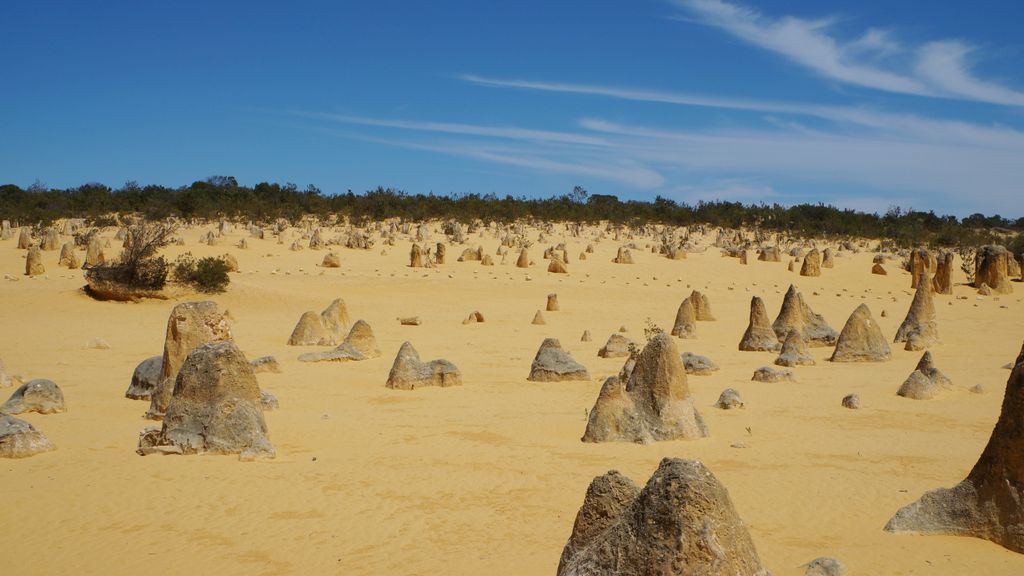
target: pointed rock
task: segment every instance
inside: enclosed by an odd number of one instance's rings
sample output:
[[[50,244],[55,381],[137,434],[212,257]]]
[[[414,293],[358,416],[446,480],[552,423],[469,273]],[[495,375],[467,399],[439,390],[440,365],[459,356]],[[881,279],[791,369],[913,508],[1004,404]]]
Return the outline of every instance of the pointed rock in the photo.
[[[937,260],[937,266],[935,275],[932,280],[932,284],[933,292],[937,294],[952,295],[952,282],[951,277],[954,259],[954,255],[951,251],[940,254]]]
[[[683,300],[678,310],[673,327],[671,331],[671,335],[684,339],[691,339],[696,338],[696,313],[690,297]]]
[[[894,342],[898,343],[907,342],[906,350],[921,350],[931,346],[938,342],[938,332],[936,314],[932,292],[932,283],[923,277],[919,281],[912,303],[905,319],[897,331]]]
[[[412,390],[419,387],[432,386],[444,387],[462,385],[461,374],[454,364],[442,359],[425,362],[421,361],[417,352],[409,341],[402,344],[393,364],[386,383],[386,387],[393,389]]]
[[[666,333],[659,333],[652,338],[636,358],[635,365],[627,378],[612,377],[606,380],[590,414],[583,441],[588,442],[622,441],[643,443],[666,440],[700,438],[709,435],[704,422],[694,405],[688,386],[685,370],[673,338]]]
[[[336,362],[359,361],[379,357],[381,353],[377,345],[374,334],[369,324],[362,320],[358,320],[353,325],[342,344],[331,350],[322,352],[314,352],[301,354],[298,359],[304,362],[321,362],[325,361]]]
[[[347,311],[347,307],[343,299],[339,298],[332,301],[320,314],[320,320],[329,339],[332,344],[340,341],[350,328],[350,319]]]
[[[306,311],[300,318],[287,342],[288,346],[298,346],[329,345],[334,343],[333,337],[329,334],[324,326],[320,315],[313,311]]]
[[[516,267],[521,268],[528,268],[530,263],[527,248],[522,248],[519,255],[516,263]]]
[[[700,461],[665,458],[645,486],[628,506],[622,506],[635,488],[612,472],[592,482],[594,496],[585,500],[559,565],[558,576],[592,576],[603,575],[644,576],[648,575],[669,576],[703,575],[712,576],[768,576],[767,572],[762,566],[749,532],[737,513],[726,489]]]
[[[541,311],[537,310],[531,324],[536,325],[545,325],[546,323],[545,319]]]
[[[217,309],[217,305],[211,301],[178,303],[172,310],[167,325],[160,378],[151,395],[151,405],[145,417],[153,419],[161,419],[171,398],[177,375],[189,352],[199,345],[214,341],[224,341],[232,338],[228,321]]]
[[[826,322],[822,316],[814,312],[806,303],[801,293],[791,284],[785,296],[779,313],[772,326],[773,330],[780,341],[786,338],[791,330],[797,330],[808,344],[814,346],[834,346],[838,336],[837,332]]]
[[[631,347],[636,344],[633,340],[618,333],[614,333],[609,338],[604,346],[598,351],[598,356],[605,358],[628,357],[631,353]]]
[[[866,304],[860,304],[851,315],[847,321],[838,339],[836,347],[830,360],[834,362],[878,362],[890,360],[891,350],[878,325]]]
[[[745,332],[738,347],[742,351],[778,351],[781,347],[778,338],[769,322],[763,301],[760,297],[754,296],[751,301],[748,327]]]
[[[554,338],[547,338],[542,343],[532,363],[530,373],[527,379],[531,381],[554,381],[589,380],[590,376],[586,368],[574,360],[570,354],[562,348],[559,341]]]
[[[799,366],[812,366],[816,363],[805,341],[799,331],[795,329],[791,329],[783,344],[780,354],[775,360],[775,364],[788,367]]]
[[[925,493],[919,500],[900,509],[885,526],[885,530],[893,532],[907,532],[969,536],[986,539],[1018,553],[1024,553],[1024,508],[1020,505],[1024,476],[1024,430],[1020,424],[1024,417],[1024,349],[1021,350],[1007,384],[1000,416],[985,449],[966,479],[953,488],[942,488]]]
[[[633,264],[634,262],[630,250],[623,246],[618,248],[616,257],[611,261],[618,264]]]
[[[697,321],[715,321],[715,318],[712,312],[709,298],[697,290],[693,290],[689,298],[693,307],[694,307],[695,315]]]

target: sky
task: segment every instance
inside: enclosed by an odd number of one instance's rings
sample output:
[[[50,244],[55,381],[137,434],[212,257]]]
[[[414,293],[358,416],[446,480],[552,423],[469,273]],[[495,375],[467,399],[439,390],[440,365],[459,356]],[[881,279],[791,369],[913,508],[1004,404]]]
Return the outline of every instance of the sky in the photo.
[[[231,175],[247,186],[264,181],[317,186],[327,194],[391,186],[412,193],[457,194],[472,193],[538,197],[566,194],[579,184],[592,194],[613,194],[625,199],[721,200],[791,204],[820,202],[877,213],[894,206],[965,216],[974,212],[1024,217],[1024,2],[982,0],[972,2],[856,1],[609,0],[246,2],[11,1],[0,3],[4,47],[0,52],[0,183],[70,187],[96,181],[116,188],[128,181],[178,186],[215,175]]]

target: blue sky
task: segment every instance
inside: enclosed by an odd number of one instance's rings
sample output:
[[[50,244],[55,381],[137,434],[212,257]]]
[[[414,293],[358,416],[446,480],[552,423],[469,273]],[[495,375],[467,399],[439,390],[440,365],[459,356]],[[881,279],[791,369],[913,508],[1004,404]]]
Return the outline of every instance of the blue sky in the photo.
[[[314,184],[329,193],[391,186],[414,192],[547,196],[569,192],[575,186],[624,198],[797,203],[820,201],[874,212],[896,205],[946,213],[1024,215],[1024,34],[1024,2],[957,2],[728,2],[724,0],[459,1],[381,2],[5,2],[0,7],[5,47],[0,52],[0,182],[66,187],[96,181],[117,187],[128,180],[179,186],[217,174],[232,175],[245,185],[268,181]]]

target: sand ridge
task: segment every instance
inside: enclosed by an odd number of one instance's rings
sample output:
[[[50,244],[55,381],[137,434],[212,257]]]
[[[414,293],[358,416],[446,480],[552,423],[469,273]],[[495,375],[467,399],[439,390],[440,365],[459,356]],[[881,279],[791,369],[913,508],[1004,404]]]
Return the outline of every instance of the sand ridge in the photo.
[[[134,451],[147,403],[123,398],[137,362],[161,352],[167,315],[176,301],[96,302],[81,294],[82,272],[57,268],[57,252],[43,252],[46,275],[28,279],[16,239],[0,242],[0,270],[20,279],[0,282],[0,352],[11,374],[55,380],[64,391],[68,413],[21,415],[52,439],[58,450],[22,460],[0,462],[0,491],[8,496],[3,514],[20,549],[4,566],[12,574],[57,573],[72,565],[82,574],[174,573],[553,574],[587,484],[612,468],[632,478],[648,478],[664,456],[701,459],[726,486],[766,565],[775,574],[803,574],[800,565],[824,554],[840,558],[853,574],[1018,574],[1024,572],[1024,556],[972,538],[894,535],[881,531],[891,514],[929,489],[957,484],[978,458],[997,418],[1008,371],[1001,368],[1020,351],[1022,308],[1018,294],[979,298],[956,268],[952,296],[934,295],[943,341],[930,349],[955,388],[932,401],[897,398],[896,391],[921,356],[895,345],[891,362],[847,365],[827,362],[832,348],[810,348],[818,364],[796,368],[797,383],[751,383],[753,370],[773,362],[775,352],[737,352],[753,295],[761,296],[772,319],[793,282],[813,309],[838,329],[857,305],[867,303],[890,340],[913,299],[909,275],[890,262],[888,276],[870,275],[872,252],[843,253],[818,277],[802,277],[779,263],[723,258],[713,249],[675,261],[633,248],[634,265],[611,263],[619,244],[606,238],[584,262],[570,258],[568,275],[549,274],[536,244],[531,268],[454,261],[432,269],[408,268],[410,242],[367,250],[338,249],[340,268],[319,268],[324,251],[288,251],[288,243],[249,238],[247,251],[233,246],[248,233],[238,229],[213,247],[197,243],[205,229],[185,229],[186,246],[166,249],[171,258],[186,250],[198,256],[233,253],[241,264],[227,293],[211,298],[234,317],[233,338],[249,359],[272,353],[283,372],[258,374],[259,385],[279,397],[281,409],[265,415],[277,459],[245,464],[230,456],[138,457]],[[581,443],[587,415],[604,378],[619,371],[623,359],[601,359],[596,352],[622,324],[640,342],[647,317],[669,331],[680,302],[696,288],[710,297],[718,321],[700,323],[696,340],[676,340],[679,349],[708,356],[722,368],[711,376],[691,376],[688,384],[711,433],[708,439],[638,445]],[[298,316],[344,297],[352,320],[365,319],[372,327],[383,355],[354,364],[304,364],[286,341]],[[426,358],[447,358],[461,369],[464,386],[403,391],[384,388],[394,354],[406,339]],[[556,336],[593,377],[587,382],[527,382],[531,359],[543,338]],[[728,386],[741,391],[747,407],[724,412],[712,406]],[[466,245],[448,246],[450,256],[480,244],[493,255],[499,241],[470,234]],[[530,325],[531,317],[557,291],[561,310],[545,314],[547,325]],[[860,394],[862,409],[845,410],[839,401],[849,392]],[[591,239],[564,238],[570,256],[582,252]],[[110,342],[110,350],[84,349],[97,336]],[[485,323],[461,324],[474,309],[486,316]],[[421,326],[400,326],[401,316],[420,316]],[[578,341],[585,328],[593,333],[593,342]],[[980,382],[986,394],[966,391]]]

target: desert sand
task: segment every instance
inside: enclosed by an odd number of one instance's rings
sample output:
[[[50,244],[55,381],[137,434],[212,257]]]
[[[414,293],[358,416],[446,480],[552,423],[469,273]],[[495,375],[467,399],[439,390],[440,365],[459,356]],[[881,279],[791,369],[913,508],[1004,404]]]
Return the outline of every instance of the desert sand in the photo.
[[[929,348],[954,388],[926,402],[895,395],[922,355],[894,344],[888,363],[831,363],[831,347],[811,347],[817,365],[795,367],[796,382],[751,382],[755,369],[772,364],[778,352],[738,352],[737,345],[748,322],[751,296],[760,296],[773,320],[790,283],[796,283],[808,304],[838,331],[858,304],[867,303],[890,342],[914,297],[909,274],[890,261],[887,276],[871,274],[873,251],[838,252],[833,267],[812,278],[787,271],[787,263],[724,258],[713,248],[678,261],[632,248],[633,265],[612,263],[620,244],[606,238],[585,261],[570,260],[567,274],[548,274],[542,248],[564,240],[557,236],[529,250],[535,265],[517,269],[513,252],[503,266],[449,260],[435,268],[409,268],[410,240],[362,251],[336,247],[340,268],[318,267],[327,250],[289,251],[290,242],[249,238],[245,251],[233,245],[249,233],[239,228],[212,247],[198,243],[209,227],[183,230],[186,245],[166,248],[169,258],[188,250],[197,256],[233,254],[241,265],[226,293],[130,303],[96,302],[82,293],[82,271],[61,269],[56,251],[42,252],[45,274],[28,278],[16,237],[0,244],[0,306],[0,355],[11,375],[54,380],[64,391],[67,413],[18,415],[48,436],[57,450],[21,460],[0,460],[0,490],[7,547],[4,574],[174,574],[422,574],[553,575],[588,484],[612,468],[642,483],[665,457],[699,459],[724,483],[766,566],[776,575],[803,575],[803,565],[821,555],[839,558],[853,575],[1023,574],[1024,556],[977,538],[893,534],[882,531],[892,514],[928,490],[960,483],[977,460],[997,420],[1009,371],[1003,368],[1021,350],[1022,293],[979,297],[955,265],[952,295],[934,295],[941,341]],[[257,374],[260,387],[278,397],[281,409],[264,414],[277,458],[245,463],[232,456],[138,456],[135,451],[148,403],[123,397],[137,363],[161,352],[168,313],[176,302],[207,299],[231,313],[234,340],[249,359],[273,354],[282,370]],[[707,376],[689,376],[690,390],[711,434],[708,438],[640,444],[580,442],[602,381],[622,368],[623,358],[600,359],[596,352],[621,325],[641,344],[647,318],[668,332],[681,301],[695,289],[710,297],[717,321],[698,323],[696,339],[675,341],[680,350],[708,356],[722,369]],[[286,346],[296,319],[341,297],[352,319],[370,323],[382,355],[352,363],[303,363],[296,356],[318,348]],[[392,390],[384,387],[395,355],[406,340],[426,359],[444,358],[460,368],[462,386]],[[527,382],[537,347],[552,336],[590,371],[590,381]],[[499,240],[474,234],[447,250],[453,256],[479,244],[494,255]],[[726,387],[740,391],[746,407],[726,411],[713,407]],[[561,310],[544,313],[546,325],[530,325],[549,293],[557,293]],[[580,254],[592,239],[566,237],[567,254]],[[839,403],[846,394],[859,394],[862,409],[849,411]],[[110,349],[86,349],[95,337],[107,340]],[[401,325],[396,317],[419,316],[420,326]],[[487,322],[462,324],[477,309]],[[1,402],[15,389],[0,388]],[[579,342],[586,329],[593,341]]]

